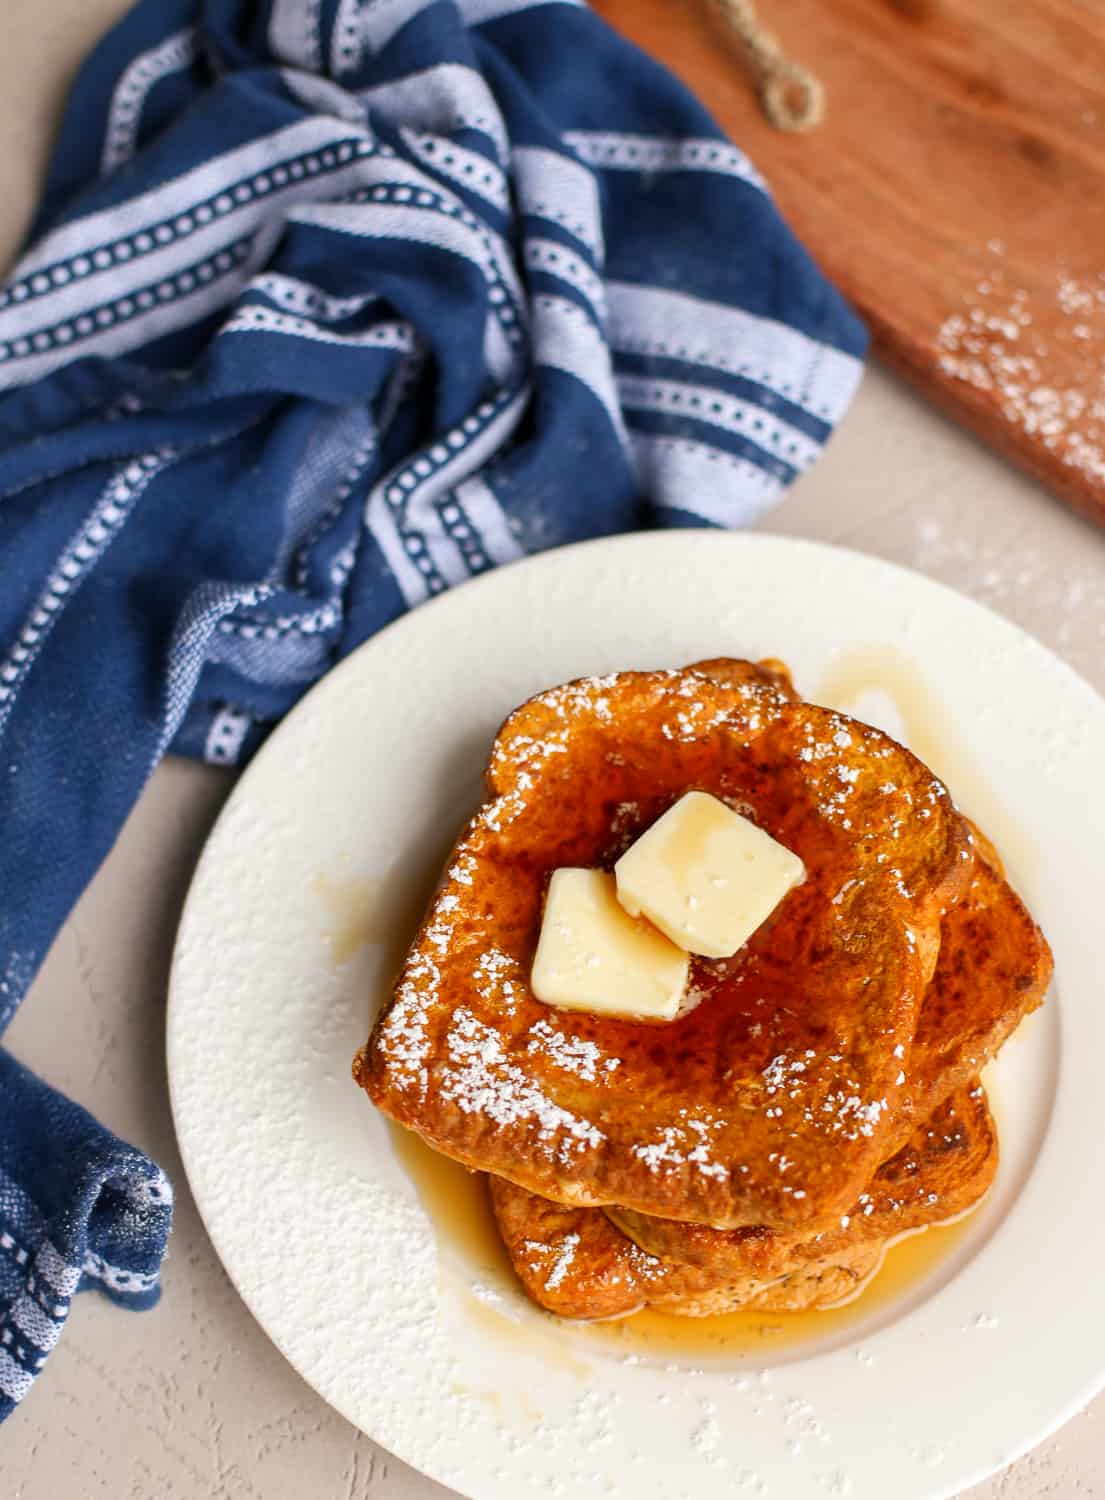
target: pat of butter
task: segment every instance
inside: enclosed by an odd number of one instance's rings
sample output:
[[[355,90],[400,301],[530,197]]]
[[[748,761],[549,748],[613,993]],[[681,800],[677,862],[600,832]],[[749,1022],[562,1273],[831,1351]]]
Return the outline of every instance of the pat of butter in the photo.
[[[805,872],[802,860],[758,827],[710,794],[695,791],[685,794],[632,845],[615,866],[618,899],[629,915],[645,917],[687,952],[714,958],[731,957],[769,916],[789,890],[802,881]]]
[[[678,1014],[689,972],[689,956],[648,924],[630,918],[617,901],[614,876],[600,870],[562,867],[552,874],[531,979],[532,990],[539,1000],[552,1006],[615,1017],[671,1020]]]

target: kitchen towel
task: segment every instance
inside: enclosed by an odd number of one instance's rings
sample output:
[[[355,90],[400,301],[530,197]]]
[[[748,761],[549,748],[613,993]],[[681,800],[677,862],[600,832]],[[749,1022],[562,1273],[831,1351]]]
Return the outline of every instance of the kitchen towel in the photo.
[[[56,933],[166,750],[236,765],[324,671],[394,617],[464,579],[532,551],[632,528],[750,523],[816,457],[857,386],[865,337],[859,324],[786,228],[756,170],[679,83],[572,0],[143,0],[89,57],[69,101],[29,246],[0,291],[0,1032],[11,1018]],[[0,1417],[26,1393],[60,1331],[73,1292],[92,1284],[135,1306],[153,1300],[171,1212],[168,1183],[153,1164],[4,1055],[0,1069]]]

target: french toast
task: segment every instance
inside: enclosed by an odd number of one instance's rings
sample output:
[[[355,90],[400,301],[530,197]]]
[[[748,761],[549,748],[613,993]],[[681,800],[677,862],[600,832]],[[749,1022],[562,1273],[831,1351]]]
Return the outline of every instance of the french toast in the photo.
[[[528,1296],[541,1307],[561,1317],[584,1320],[602,1320],[626,1317],[650,1305],[684,1316],[709,1316],[744,1309],[798,1310],[842,1300],[877,1267],[883,1253],[883,1245],[869,1243],[840,1254],[836,1259],[806,1264],[770,1283],[750,1274],[722,1278],[704,1269],[667,1261],[641,1250],[600,1210],[556,1204],[501,1178],[489,1177],[488,1182],[493,1212],[513,1267]]]
[[[829,1227],[813,1234],[774,1231],[759,1227],[727,1231],[657,1219],[610,1205],[604,1212],[641,1249],[668,1262],[692,1267],[720,1279],[750,1275],[769,1281],[858,1245],[882,1240],[933,1222],[957,1217],[974,1205],[991,1182],[999,1160],[997,1137],[982,1085],[975,1079],[948,1097],[887,1162],[883,1163],[856,1202]]]
[[[716,661],[677,671],[629,672],[572,683],[536,696],[511,715],[495,740],[486,776],[486,799],[461,837],[389,1002],[354,1065],[354,1076],[381,1109],[445,1154],[563,1205],[617,1205],[639,1213],[713,1226],[799,1229],[845,1213],[894,1147],[897,1121],[908,1098],[906,1067],[926,987],[938,961],[941,916],[958,902],[973,867],[968,831],[942,784],[913,755],[880,731],[797,699],[781,666]],[[808,875],[734,959],[692,962],[690,995],[700,1003],[673,1022],[659,1025],[550,1010],[531,994],[529,976],[547,878],[559,866],[609,867],[625,847],[690,787],[714,793],[800,856]]]
[[[493,1210],[512,1264],[530,1298],[562,1317],[591,1319],[627,1316],[647,1305],[693,1317],[745,1308],[781,1311],[825,1306],[849,1296],[880,1264],[887,1244],[903,1234],[958,1216],[977,1204],[992,1183],[998,1160],[997,1136],[982,1087],[977,1080],[954,1094],[912,1135],[906,1146],[878,1170],[866,1192],[833,1230],[795,1243],[780,1254],[779,1237],[757,1228],[735,1231],[764,1252],[749,1254],[739,1267],[705,1254],[694,1261],[670,1258],[639,1229],[632,1214],[632,1237],[622,1231],[623,1213],[555,1204],[502,1179],[488,1179]],[[700,1226],[684,1226],[693,1238]]]
[[[1045,936],[1007,880],[997,851],[976,826],[967,822],[975,856],[964,897],[943,917],[938,962],[921,1008],[910,1058],[906,1093],[900,1105],[902,1137],[919,1120],[927,1118],[944,1098],[983,1068],[995,1056],[1023,1019],[1042,1004],[1053,973],[1053,958]]]
[[[939,1117],[940,1106],[991,1060],[1024,1016],[1041,1003],[1052,973],[1052,959],[1044,936],[1002,874],[1000,860],[988,841],[972,826],[975,855],[970,883],[961,901],[943,919],[940,952],[934,976],[925,993],[907,1069],[907,1085],[896,1127],[895,1150],[910,1138],[920,1121]],[[611,1206],[607,1212],[641,1247],[665,1258],[728,1273],[782,1274],[808,1241],[804,1234],[758,1229],[724,1230],[654,1218]]]

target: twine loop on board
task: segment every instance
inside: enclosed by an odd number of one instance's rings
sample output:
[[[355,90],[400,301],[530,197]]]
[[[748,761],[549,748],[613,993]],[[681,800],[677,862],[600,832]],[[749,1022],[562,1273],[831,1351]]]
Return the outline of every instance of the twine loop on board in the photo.
[[[819,79],[803,66],[786,57],[778,41],[761,23],[752,0],[713,0],[714,4],[743,45],[749,62],[759,81],[761,106],[771,123],[781,130],[796,132],[814,128],[823,121],[825,110],[824,88]]]

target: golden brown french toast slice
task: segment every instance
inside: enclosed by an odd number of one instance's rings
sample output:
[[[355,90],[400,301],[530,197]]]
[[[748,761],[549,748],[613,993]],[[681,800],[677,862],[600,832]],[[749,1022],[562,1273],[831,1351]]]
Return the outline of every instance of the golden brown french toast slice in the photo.
[[[922,1126],[916,1128],[904,1146],[878,1169],[866,1190],[832,1226],[814,1234],[772,1231],[761,1227],[722,1231],[695,1224],[678,1223],[611,1206],[605,1212],[644,1252],[721,1279],[755,1276],[768,1281],[862,1243],[882,1241],[935,1220],[954,1218],[973,1206],[991,1183],[999,1160],[997,1135],[981,1083],[974,1080],[948,1097]]]
[[[914,756],[876,729],[796,699],[781,666],[718,661],[676,671],[628,672],[571,683],[536,696],[509,717],[492,746],[485,801],[462,835],[388,1004],[354,1066],[355,1076],[379,1107],[443,1152],[563,1204],[620,1204],[644,1213],[714,1225],[796,1227],[847,1210],[889,1151],[922,996],[937,959],[941,913],[958,899],[972,860],[965,827],[943,786]],[[609,867],[628,844],[689,789],[707,790],[743,812],[802,858],[808,875],[734,959],[692,961],[693,1010],[671,1023],[646,1024],[549,1009],[532,996],[529,977],[548,876],[559,866]]]
[[[791,1244],[784,1255],[780,1239],[758,1229],[735,1232],[763,1245],[763,1254],[748,1254],[738,1268],[717,1254],[705,1253],[694,1263],[669,1258],[662,1237],[642,1245],[633,1219],[633,1238],[621,1231],[622,1213],[557,1205],[502,1179],[488,1179],[493,1209],[513,1266],[528,1295],[545,1309],[570,1319],[626,1316],[649,1304],[692,1317],[747,1308],[788,1310],[829,1305],[849,1295],[880,1262],[887,1243],[902,1234],[962,1214],[979,1202],[992,1182],[998,1159],[997,1137],[982,1088],[976,1081],[949,1100],[878,1173],[849,1216],[833,1231]],[[661,1221],[649,1219],[648,1232]]]
[[[1025,1015],[1041,1003],[1052,973],[1052,956],[1042,933],[1002,874],[999,858],[983,836],[972,829],[976,850],[970,884],[962,900],[944,917],[939,961],[923,1001],[907,1073],[906,1096],[894,1130],[896,1149],[914,1132],[918,1119],[939,1118],[939,1106],[992,1059]],[[611,1216],[642,1246],[670,1258],[732,1274],[779,1271],[810,1243],[803,1233],[747,1229],[730,1232],[693,1224],[650,1220],[642,1215],[611,1208]]]
[[[1004,876],[1001,861],[992,844],[968,822],[975,855],[966,892],[941,923],[941,944],[934,976],[924,997],[913,1044],[900,1126],[903,1138],[916,1121],[927,1118],[942,1100],[981,1070],[998,1052],[1024,1018],[1042,1003],[1053,973],[1053,957],[1045,936]]]
[[[514,1269],[528,1296],[542,1308],[564,1318],[591,1320],[622,1318],[652,1306],[685,1316],[708,1316],[744,1309],[798,1310],[843,1300],[877,1266],[884,1250],[882,1243],[864,1243],[819,1262],[803,1264],[787,1275],[768,1282],[752,1273],[721,1278],[699,1267],[678,1265],[640,1250],[601,1210],[555,1204],[501,1178],[487,1178],[493,1211]]]

